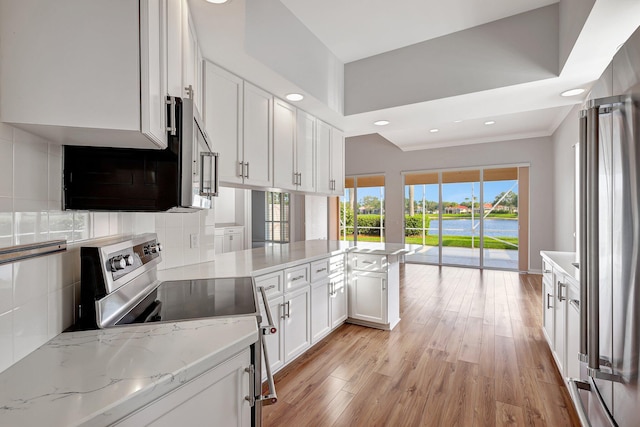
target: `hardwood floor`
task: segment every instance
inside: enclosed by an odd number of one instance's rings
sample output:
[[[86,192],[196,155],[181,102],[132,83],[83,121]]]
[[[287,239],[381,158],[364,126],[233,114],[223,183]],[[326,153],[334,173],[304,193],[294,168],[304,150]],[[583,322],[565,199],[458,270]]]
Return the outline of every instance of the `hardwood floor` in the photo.
[[[275,375],[279,403],[263,408],[263,426],[530,426],[579,426],[579,422],[541,331],[541,277],[510,272],[407,264],[401,267],[401,323],[391,332],[347,324],[339,328],[305,354]]]

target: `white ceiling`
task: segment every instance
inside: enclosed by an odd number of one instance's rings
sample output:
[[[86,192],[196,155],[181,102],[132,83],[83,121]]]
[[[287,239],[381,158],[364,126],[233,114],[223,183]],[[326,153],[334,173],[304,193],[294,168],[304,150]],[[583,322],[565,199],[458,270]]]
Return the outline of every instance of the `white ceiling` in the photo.
[[[310,95],[298,106],[344,129],[347,136],[378,133],[404,150],[410,150],[551,135],[573,106],[582,102],[586,94],[572,98],[559,97],[562,91],[576,87],[590,88],[606,68],[618,48],[640,24],[640,0],[560,0],[560,20],[573,17],[575,5],[593,4],[575,42],[568,48],[567,59],[558,76],[509,86],[499,87],[355,114],[342,117]],[[397,0],[392,2],[379,0],[280,0],[331,52],[345,63],[376,55],[383,57],[386,52],[481,25],[559,2],[555,0]],[[291,87],[304,93],[304,88],[291,85],[278,73],[243,52],[244,59],[236,54],[244,48],[245,2],[253,0],[235,0],[221,8],[212,8],[202,0],[189,0],[205,57],[281,96]],[[392,123],[384,127],[373,126],[373,121],[387,119]],[[497,124],[488,127],[482,123],[493,119]],[[428,131],[434,128],[440,129],[436,134]]]
[[[399,1],[377,0],[280,0],[283,4],[341,60],[346,63],[456,32],[555,3],[560,0],[403,0]]]

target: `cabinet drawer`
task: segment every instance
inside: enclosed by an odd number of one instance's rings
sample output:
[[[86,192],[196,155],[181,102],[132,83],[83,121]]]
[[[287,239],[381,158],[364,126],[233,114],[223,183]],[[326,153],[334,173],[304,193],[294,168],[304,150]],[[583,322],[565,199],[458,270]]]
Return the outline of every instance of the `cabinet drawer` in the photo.
[[[345,256],[343,255],[336,255],[329,258],[329,271],[332,273],[342,271],[344,270]]]
[[[283,291],[283,284],[284,280],[282,271],[276,271],[278,272],[269,273],[264,275],[256,276],[254,280],[255,280],[256,287],[264,287],[268,299],[275,295],[281,294]]]
[[[316,261],[311,263],[311,282],[315,282],[323,278],[328,276],[329,272],[329,258],[324,259]]]
[[[287,291],[298,288],[305,285],[309,285],[309,276],[310,268],[309,264],[305,264],[290,268],[284,270],[285,284],[285,291]]]
[[[549,283],[553,283],[553,270],[552,266],[549,262],[544,259],[543,260],[542,266],[543,272],[543,279],[547,281]]]
[[[374,271],[387,271],[387,258],[385,255],[381,255],[365,254],[357,253],[353,255],[352,261],[353,263],[353,268],[357,270]]]

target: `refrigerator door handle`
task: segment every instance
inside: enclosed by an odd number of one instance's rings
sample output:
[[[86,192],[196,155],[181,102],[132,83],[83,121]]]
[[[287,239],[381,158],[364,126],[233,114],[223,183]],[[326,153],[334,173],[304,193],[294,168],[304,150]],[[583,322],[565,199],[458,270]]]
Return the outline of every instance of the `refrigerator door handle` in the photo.
[[[580,238],[579,247],[579,263],[581,270],[580,300],[584,303],[579,311],[580,315],[580,355],[579,357],[582,361],[587,362],[588,322],[588,309],[587,305],[588,297],[588,285],[587,270],[588,266],[587,243],[586,239],[588,227],[586,215],[587,211],[587,142],[587,110],[582,110],[580,114],[579,138],[579,181],[580,215],[579,234]]]
[[[573,378],[569,378],[568,381],[569,391],[571,399],[573,402],[576,409],[581,426],[586,427],[591,425],[590,421],[586,412],[579,393],[579,389],[591,391],[591,387],[589,383],[584,381],[578,380]]]

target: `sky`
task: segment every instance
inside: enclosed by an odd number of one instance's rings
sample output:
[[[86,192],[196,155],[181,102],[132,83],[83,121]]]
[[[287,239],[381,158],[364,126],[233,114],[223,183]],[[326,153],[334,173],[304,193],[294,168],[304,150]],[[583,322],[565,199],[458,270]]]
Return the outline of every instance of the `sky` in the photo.
[[[449,183],[443,185],[443,202],[465,202],[465,198],[471,199],[472,183]],[[507,181],[490,181],[484,183],[484,197],[485,203],[492,203],[497,195],[510,189],[518,181],[512,180]],[[423,196],[423,188],[426,187],[426,200],[438,201],[438,187],[436,184],[426,185],[414,185],[414,197],[416,201],[421,200]],[[381,193],[385,189],[378,187],[372,187],[368,188],[358,188],[358,199],[361,200],[366,196],[372,196],[381,198]],[[477,182],[473,184],[473,192],[477,201],[479,201],[480,193],[480,184]],[[408,198],[408,189],[405,185],[405,198]],[[516,184],[512,191],[517,192],[518,188]]]

